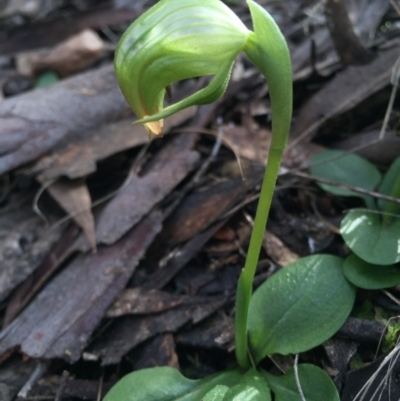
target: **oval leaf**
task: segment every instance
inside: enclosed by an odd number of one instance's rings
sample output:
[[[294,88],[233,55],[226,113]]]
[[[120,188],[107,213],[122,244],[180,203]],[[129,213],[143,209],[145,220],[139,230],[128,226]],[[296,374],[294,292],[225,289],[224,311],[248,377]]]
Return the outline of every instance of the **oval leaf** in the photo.
[[[321,395],[323,395],[323,401],[340,401],[338,392],[334,384],[328,375],[321,369],[313,365],[307,364],[298,365],[298,375],[301,387],[306,400],[309,401],[321,401]],[[263,374],[275,396],[275,401],[302,401],[296,384],[294,370],[292,367],[283,376],[275,376],[263,371]]]
[[[344,273],[346,277],[351,283],[360,288],[374,290],[392,287],[400,284],[400,266],[388,265],[384,266],[371,264],[361,259],[354,254],[352,254],[344,261]]]
[[[237,384],[242,375],[236,370],[222,372],[204,379],[198,380],[192,380],[185,378],[178,370],[168,367],[157,367],[155,368],[145,369],[129,374],[121,379],[108,393],[103,401],[202,401],[207,394],[212,401],[222,400],[221,395],[224,395],[223,387],[231,387]]]
[[[362,259],[369,263],[379,265],[389,265],[394,264],[400,261],[400,218],[395,219],[390,225],[383,225],[379,214],[370,212],[366,210],[352,210],[346,215],[342,221],[340,231],[343,238],[346,243],[353,252]]]
[[[386,173],[381,184],[379,188],[379,192],[383,194],[395,197],[400,198],[400,157],[398,157],[392,164],[389,169]],[[388,213],[395,214],[400,214],[400,204],[379,199],[378,201],[378,205],[381,210]],[[393,220],[390,218],[390,222]]]
[[[365,159],[355,154],[346,154],[342,151],[333,150],[329,150],[318,153],[311,158],[311,165],[310,170],[312,175],[350,186],[360,187],[367,190],[374,190],[381,180],[381,175],[378,169]],[[360,194],[347,189],[343,189],[332,185],[317,183],[321,188],[330,193],[340,196],[355,196],[364,199],[368,207],[374,207],[373,199],[369,196]]]
[[[332,336],[342,325],[348,316],[352,308],[355,296],[355,289],[345,278],[342,270],[343,260],[337,257],[326,255],[313,255],[298,260],[277,272],[256,290],[251,300],[249,312],[249,331],[250,347],[254,360],[258,362],[267,355],[275,353],[285,354],[303,352],[320,344]]]
[[[234,386],[228,391],[222,401],[230,401],[234,400],[243,401],[270,401],[271,397],[270,390],[266,381],[264,377],[254,369],[251,369],[243,375],[242,375],[238,383]]]
[[[202,401],[223,401],[224,395],[228,392],[229,388],[227,386],[221,385],[217,385],[205,395]]]

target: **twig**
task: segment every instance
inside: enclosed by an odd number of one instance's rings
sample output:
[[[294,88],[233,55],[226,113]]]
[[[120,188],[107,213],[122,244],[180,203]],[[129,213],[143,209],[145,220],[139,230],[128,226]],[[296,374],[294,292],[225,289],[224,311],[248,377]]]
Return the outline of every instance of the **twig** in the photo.
[[[22,398],[26,398],[28,394],[32,388],[37,382],[45,373],[46,372],[49,365],[49,361],[41,361],[39,362],[38,362],[34,370],[28,380],[23,386],[19,392],[17,396],[18,397]]]
[[[382,140],[384,137],[386,132],[390,117],[392,111],[398,88],[399,84],[400,74],[400,56],[396,61],[394,66],[392,72],[391,82],[393,86],[391,94],[388,105],[380,132],[379,136],[379,140]]]
[[[103,369],[99,382],[97,398],[97,401],[101,401],[102,397],[103,388],[104,378],[104,371]]]
[[[323,178],[304,173],[300,171],[293,170],[289,170],[285,173],[300,177],[330,185],[343,189],[349,190],[358,193],[380,199],[400,204],[400,199],[372,191],[369,191],[363,188],[353,186],[339,183]]]
[[[56,393],[54,401],[61,401],[63,393],[65,389],[69,375],[69,372],[64,370],[62,373],[60,383]]]
[[[294,373],[296,384],[300,397],[302,401],[307,401],[304,395],[301,385],[298,372],[298,362],[299,354],[296,354],[294,364]]]

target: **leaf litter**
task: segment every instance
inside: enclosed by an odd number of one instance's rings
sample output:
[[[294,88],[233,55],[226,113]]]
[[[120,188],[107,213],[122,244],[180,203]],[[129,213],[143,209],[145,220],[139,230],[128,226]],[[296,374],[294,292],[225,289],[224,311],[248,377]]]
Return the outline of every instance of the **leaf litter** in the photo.
[[[6,399],[11,401],[28,381],[32,397],[54,397],[61,392],[64,398],[98,399],[119,375],[144,367],[165,365],[187,369],[195,377],[232,365],[234,285],[242,267],[270,133],[268,87],[261,83],[252,67],[243,62],[223,99],[212,105],[189,109],[166,120],[166,138],[149,144],[144,128],[132,124],[133,118],[116,84],[111,61],[113,48],[128,22],[142,11],[141,6],[117,5],[109,0],[102,7],[90,1],[64,9],[51,0],[35,14],[12,8],[0,20],[0,35],[8,34],[8,40],[0,43],[0,80],[3,89],[25,81],[0,102],[0,252],[0,298],[3,303],[3,329],[0,333],[0,388]],[[398,142],[398,100],[389,111],[385,134],[381,139],[381,126],[390,98],[392,72],[399,55],[398,13],[386,2],[346,2],[351,24],[338,32],[334,12],[327,17],[319,2],[298,1],[266,6],[282,26],[291,46],[295,87],[295,118],[259,263],[257,284],[299,256],[310,254],[310,233],[322,252],[345,256],[347,251],[336,232],[343,211],[355,204],[322,193],[302,170],[308,167],[311,156],[326,148],[356,151],[384,170],[400,153]],[[373,320],[381,307],[385,311],[396,310],[392,300],[371,292],[365,298],[359,297],[364,309],[359,318],[350,318],[323,351],[327,357],[309,353],[300,355],[305,362],[316,359],[333,377],[345,401],[352,399],[362,386],[385,362],[384,356],[372,363],[386,324]],[[38,77],[40,69],[14,70],[14,65],[31,62],[57,69],[58,45],[73,44],[65,65],[79,52],[79,45],[67,41],[84,29],[93,29],[103,43],[95,55],[96,65],[90,69],[83,61],[77,72],[48,88],[26,91]],[[372,61],[345,57],[341,47],[351,26],[357,34],[350,39],[372,56]],[[378,384],[388,380],[393,368],[390,364],[389,376],[379,375],[369,391],[393,399],[399,390],[394,385],[383,392]],[[203,82],[194,80],[173,85],[174,101],[194,91]],[[32,23],[16,26],[13,17],[20,13]],[[355,357],[372,364],[368,368],[354,369]],[[240,1],[237,6],[245,19],[247,10]],[[54,364],[70,372],[66,379]],[[397,346],[388,356],[394,360],[398,352]],[[53,53],[54,68],[45,56]],[[398,288],[388,294],[398,299]],[[70,16],[68,27],[62,13]]]

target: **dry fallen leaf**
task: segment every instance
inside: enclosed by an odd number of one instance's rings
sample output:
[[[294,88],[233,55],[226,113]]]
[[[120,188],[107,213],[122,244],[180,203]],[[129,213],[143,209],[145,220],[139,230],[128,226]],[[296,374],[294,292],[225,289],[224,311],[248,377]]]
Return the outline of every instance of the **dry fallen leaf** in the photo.
[[[263,247],[267,254],[274,262],[283,267],[299,259],[299,255],[291,251],[280,239],[270,232],[266,231],[263,238]]]
[[[105,48],[103,41],[95,31],[88,29],[86,29],[81,32],[71,37],[54,48],[49,53],[43,57],[34,61],[33,70],[37,72],[40,71],[49,70],[56,71],[59,75],[63,77],[71,75],[81,71],[97,62],[103,55]]]
[[[96,242],[95,227],[94,218],[91,209],[91,197],[85,182],[83,179],[71,180],[64,178],[57,181],[48,186],[47,190],[50,194],[57,202],[68,214],[83,231],[90,245],[93,252],[96,252],[97,247]]]

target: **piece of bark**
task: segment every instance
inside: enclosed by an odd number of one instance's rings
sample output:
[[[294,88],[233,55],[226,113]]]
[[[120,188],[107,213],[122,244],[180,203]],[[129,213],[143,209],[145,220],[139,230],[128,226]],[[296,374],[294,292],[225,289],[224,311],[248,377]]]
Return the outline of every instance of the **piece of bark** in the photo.
[[[48,228],[32,210],[33,193],[24,194],[16,192],[10,195],[8,205],[0,209],[0,301],[4,300],[14,288],[26,279],[42,262],[53,247],[59,240],[64,229],[61,226],[50,232]],[[55,216],[49,215],[50,222],[54,222],[59,216]]]
[[[71,248],[72,244],[74,243],[79,231],[78,227],[73,225],[74,226],[69,227],[59,241],[47,255],[39,266],[13,291],[7,304],[5,315],[3,321],[2,328],[3,330],[28,303],[39,290],[42,286],[56,270],[72,253],[67,251]]]
[[[342,62],[346,65],[362,65],[367,64],[373,60],[375,56],[374,53],[367,49],[362,43],[355,33],[346,8],[346,2],[342,0],[325,0],[325,13],[333,42]]]
[[[400,400],[400,384],[397,379],[400,366],[400,362],[398,358],[398,354],[394,354],[391,361],[381,368],[381,364],[386,360],[382,357],[365,366],[356,370],[351,371],[347,374],[345,383],[341,398],[342,401],[353,401],[357,399],[361,400],[382,401]]]
[[[309,141],[315,133],[326,121],[346,112],[352,109],[357,105],[369,97],[373,95],[390,84],[392,70],[399,55],[399,41],[393,41],[391,49],[382,52],[370,63],[364,66],[352,66],[339,73],[327,84],[310,99],[300,110],[292,130],[292,137],[305,136]]]
[[[22,313],[0,334],[0,354],[19,346],[21,351],[30,357],[44,359],[62,358],[70,362],[78,360],[83,349],[86,345],[90,336],[99,323],[108,307],[124,287],[131,276],[138,262],[144,254],[149,244],[161,229],[161,215],[157,212],[153,212],[120,241],[111,247],[99,249],[97,254],[80,255],[76,258],[44,288]]]
[[[48,186],[47,190],[50,194],[57,202],[68,214],[82,230],[93,252],[95,253],[97,248],[96,242],[95,225],[94,218],[91,209],[91,199],[89,191],[84,180],[80,179],[74,180],[73,181],[65,178],[57,181]]]
[[[162,313],[143,317],[137,316],[128,316],[117,320],[102,334],[100,338],[89,347],[88,352],[100,358],[103,366],[119,363],[125,354],[126,354],[139,344],[150,338],[158,334],[168,332],[174,332],[184,325],[190,322],[197,323],[209,316],[221,307],[227,300],[222,297],[187,297],[182,305]]]
[[[97,5],[94,9],[72,13],[68,18],[64,14],[44,21],[39,21],[35,23],[18,26],[7,31],[7,40],[0,41],[0,53],[5,54],[10,54],[45,47],[53,46],[84,29],[90,28],[95,30],[103,28],[105,26],[116,25],[132,21],[140,15],[141,11],[128,8],[124,8],[116,9],[112,6],[100,7]]]
[[[15,1],[7,1],[2,6],[2,10],[0,10],[0,18],[12,17],[17,15],[21,15],[25,17],[32,18],[40,18],[45,16],[49,13],[57,9],[60,5],[56,2],[47,0],[32,0],[27,2],[23,1],[13,0]]]
[[[367,159],[373,163],[378,165],[389,166],[396,158],[400,156],[400,136],[396,135],[395,132],[391,131],[386,132],[382,140],[379,140],[380,131],[371,131],[366,133],[355,134],[343,140],[331,143],[333,148],[349,151],[349,150],[356,149],[355,153]]]
[[[102,390],[100,395],[105,395],[115,383],[113,382],[104,382],[100,384],[98,380],[86,380],[69,378],[65,381],[61,399],[69,398],[85,400],[96,400],[99,395],[100,386]],[[38,399],[38,400],[50,398],[57,400],[56,395],[59,390],[63,376],[48,376],[41,379],[28,395],[34,399]],[[18,401],[24,399],[18,399]]]
[[[324,343],[323,346],[330,363],[329,368],[333,369],[337,372],[334,376],[334,381],[339,391],[340,391],[343,385],[343,381],[349,369],[349,365],[351,360],[356,353],[358,347],[355,342],[339,338],[334,337]]]
[[[15,356],[1,365],[0,372],[0,397],[1,401],[13,401],[15,397],[21,388],[27,381],[29,379],[35,368],[37,363],[33,360],[27,361],[22,361],[19,356]]]
[[[48,152],[58,144],[62,142],[66,143],[79,136],[81,131],[86,131],[118,117],[128,108],[127,104],[118,87],[112,65],[93,70],[58,83],[48,88],[38,89],[17,97],[10,98],[0,103],[0,125],[2,129],[0,136],[0,174],[4,173],[36,159]]]
[[[181,331],[176,337],[176,342],[183,345],[202,348],[218,348],[226,350],[232,349],[234,345],[234,322],[232,318],[222,314],[217,314],[207,319],[203,322],[193,327]]]
[[[355,31],[365,46],[372,44],[372,38],[375,38],[376,32],[379,26],[382,22],[382,19],[392,6],[391,7],[390,1],[384,0],[365,1],[363,0],[349,0],[346,5],[348,13]]]
[[[159,161],[151,170],[153,175],[148,179],[138,181],[139,188],[142,185],[146,186],[152,183],[160,183],[160,187],[152,185],[155,192],[151,192],[152,197],[143,199],[142,205],[142,209],[134,208],[130,205],[135,204],[135,199],[128,199],[126,206],[128,209],[128,217],[121,226],[114,227],[116,218],[124,218],[121,216],[121,209],[109,208],[104,209],[98,219],[103,224],[100,226],[104,231],[105,237],[109,235],[108,231],[104,228],[110,227],[114,228],[113,239],[116,235],[121,236],[153,208],[158,199],[153,194],[163,192],[167,194],[171,185],[175,185],[182,178],[182,174],[186,174],[193,161],[198,157],[197,153],[190,151],[195,142],[196,137],[191,134],[187,134],[181,138],[177,137],[167,146],[162,149],[154,159]],[[37,271],[33,273],[26,283],[23,283],[13,295],[12,302],[8,305],[5,323],[6,326],[25,305],[62,263],[74,253],[78,251],[86,252],[90,249],[90,245],[83,235],[79,236],[76,240],[74,235],[63,238],[57,246],[54,252],[49,255]],[[146,187],[138,190],[132,187],[134,193],[146,193]],[[172,160],[171,155],[177,152],[181,152],[177,159]],[[166,167],[162,169],[162,160],[166,161]],[[165,178],[170,175],[170,180]],[[117,203],[120,201],[116,199]]]
[[[174,277],[203,247],[216,231],[226,223],[226,219],[213,225],[190,240],[167,262],[166,266],[156,271],[150,276],[146,280],[143,284],[143,289],[161,289],[171,281]]]
[[[337,333],[337,336],[349,339],[360,343],[364,343],[371,344],[375,345],[380,343],[386,330],[386,326],[382,323],[376,321],[366,320],[357,318],[349,317],[342,327]]]
[[[142,125],[133,125],[133,118],[131,117],[117,122],[106,124],[95,130],[86,131],[63,146],[58,146],[50,155],[42,157],[29,171],[33,173],[39,173],[41,181],[47,181],[55,179],[63,175],[71,179],[85,176],[96,171],[96,162],[104,159],[114,154],[130,148],[148,143],[148,134]],[[197,107],[191,107],[180,112],[165,120],[164,130],[166,134],[174,127],[181,124],[191,118],[196,113]]]
[[[190,239],[203,230],[244,198],[246,191],[246,187],[241,178],[227,180],[215,183],[202,191],[194,193],[186,197],[179,207],[166,221],[161,240],[167,242],[171,247]]]
[[[161,366],[168,366],[179,370],[179,364],[178,357],[175,351],[175,345],[174,336],[169,333],[164,334],[158,335],[146,342],[138,349],[133,352],[129,355],[129,359],[133,361],[132,367],[134,371],[149,368]]]
[[[184,136],[176,136],[160,153],[166,154],[166,159],[161,164],[162,168],[153,167],[152,170],[142,177],[133,176],[128,183],[104,208],[96,223],[97,225],[96,233],[97,243],[108,244],[112,244],[120,238],[158,203],[168,195],[179,183],[195,166],[200,158],[198,152],[190,150],[194,144],[195,136],[181,134]]]
[[[99,35],[94,30],[86,29],[81,32],[71,37],[67,40],[61,43],[54,48],[46,55],[37,61],[32,68],[35,73],[50,70],[57,72],[59,76],[64,77],[77,73],[89,67],[101,59],[105,50],[105,46]]]

